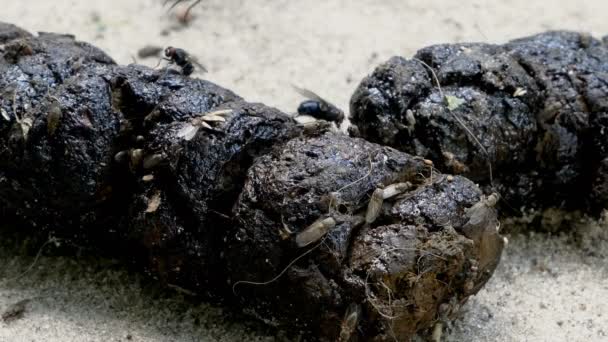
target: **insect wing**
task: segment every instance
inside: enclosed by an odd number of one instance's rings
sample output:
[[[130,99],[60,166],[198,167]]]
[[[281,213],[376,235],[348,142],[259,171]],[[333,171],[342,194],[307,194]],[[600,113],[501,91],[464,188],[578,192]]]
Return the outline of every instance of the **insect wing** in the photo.
[[[296,235],[296,244],[300,247],[304,247],[310,244],[319,240],[323,236],[332,228],[336,225],[336,221],[331,217],[323,219],[317,220],[305,229]]]
[[[327,107],[332,111],[342,112],[341,110],[336,107],[336,106],[324,99],[320,96],[310,90],[298,87],[292,84],[292,87],[301,95],[309,99],[318,101]]]
[[[188,57],[188,61],[189,61],[198,67],[202,72],[207,73],[208,71],[206,67],[202,64],[200,63],[196,57],[189,55]]]
[[[316,100],[320,102],[327,103],[324,99],[315,93],[307,89],[301,88],[296,86],[292,84],[292,86],[296,92],[297,92],[301,95],[309,99]]]

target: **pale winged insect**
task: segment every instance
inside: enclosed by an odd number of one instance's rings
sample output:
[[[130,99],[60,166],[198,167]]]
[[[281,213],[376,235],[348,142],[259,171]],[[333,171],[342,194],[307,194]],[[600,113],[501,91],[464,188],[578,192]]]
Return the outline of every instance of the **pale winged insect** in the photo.
[[[176,135],[178,138],[182,138],[188,142],[194,138],[201,127],[208,129],[213,130],[213,128],[210,124],[226,122],[226,117],[233,113],[233,109],[223,109],[209,112],[197,117],[186,123],[177,131]]]
[[[499,195],[497,193],[493,193],[488,196],[483,196],[481,200],[473,205],[472,207],[465,209],[465,212],[469,218],[467,224],[474,226],[486,222],[489,215],[493,215],[493,209],[496,205],[499,199]]]
[[[178,138],[182,138],[187,141],[188,141],[192,140],[195,136],[199,129],[199,127],[194,125],[190,123],[186,123],[178,130],[177,135]]]
[[[400,194],[406,191],[411,188],[412,184],[408,182],[402,183],[395,183],[388,186],[383,189],[379,188],[374,191],[368,204],[366,215],[365,219],[366,223],[373,223],[378,217],[380,213],[384,200],[391,198]]]
[[[11,117],[10,116],[6,110],[3,109],[5,108],[0,108],[0,114],[2,115],[3,119],[5,119],[7,121],[11,121]]]
[[[379,215],[383,204],[383,189],[378,188],[373,192],[367,208],[365,220],[368,224],[375,221]]]
[[[59,123],[63,116],[58,99],[50,95],[50,104],[47,115],[47,131],[49,136],[53,136],[59,125]]]
[[[156,191],[149,199],[147,205],[147,209],[146,207],[145,213],[152,213],[156,212],[159,207],[161,203],[161,195],[160,191]]]
[[[339,342],[345,342],[349,341],[356,328],[361,314],[361,310],[359,304],[352,303],[347,309],[341,324],[341,329],[339,338]]]
[[[297,234],[295,240],[298,247],[304,247],[312,243],[317,241],[323,237],[331,228],[335,227],[336,223],[335,219],[332,217],[318,219],[305,229]]]
[[[17,95],[16,88],[13,92],[12,102],[13,104],[13,110],[16,122],[17,127],[23,140],[23,141],[27,141],[29,132],[33,124],[33,120],[29,117],[22,117],[18,114],[16,109],[17,105],[16,99]]]

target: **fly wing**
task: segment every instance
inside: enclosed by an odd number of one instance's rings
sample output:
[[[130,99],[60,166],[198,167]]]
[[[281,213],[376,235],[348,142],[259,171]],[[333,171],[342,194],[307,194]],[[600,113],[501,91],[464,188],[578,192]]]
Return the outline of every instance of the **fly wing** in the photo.
[[[491,220],[495,220],[496,216],[494,206],[496,202],[488,202],[488,199],[482,199],[470,208],[466,208],[465,211],[466,215],[470,218],[466,224],[468,226],[477,226],[485,223]],[[490,199],[494,201],[494,198]]]
[[[301,88],[296,86],[292,84],[292,86],[296,92],[297,92],[301,95],[309,99],[315,100],[326,103],[328,102],[315,93],[307,89]]]
[[[344,112],[333,104],[327,101],[323,98],[310,90],[298,87],[292,84],[291,86],[301,95],[309,99],[318,101],[323,104],[333,112],[336,113],[341,113],[342,117],[344,114]]]
[[[300,94],[305,97],[309,99],[318,101],[324,104],[328,107],[341,112],[341,110],[336,107],[336,106],[324,99],[322,97],[315,93],[307,89],[301,88],[296,86],[292,84],[292,87]]]
[[[208,71],[206,67],[202,64],[200,63],[196,57],[189,55],[188,57],[189,61],[196,65],[202,72],[207,73]]]
[[[479,203],[467,210],[467,215],[468,213],[469,219],[466,225],[476,226],[486,221],[488,217],[492,214],[493,209],[486,206],[485,204]]]

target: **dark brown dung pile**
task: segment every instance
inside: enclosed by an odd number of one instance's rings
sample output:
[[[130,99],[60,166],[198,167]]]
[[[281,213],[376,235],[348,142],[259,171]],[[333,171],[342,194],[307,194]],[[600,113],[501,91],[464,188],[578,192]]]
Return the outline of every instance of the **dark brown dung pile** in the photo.
[[[500,45],[480,44],[441,44],[421,49],[412,60],[394,56],[362,81],[351,100],[351,119],[354,125],[351,134],[433,160],[442,171],[466,176],[487,187],[491,187],[488,161],[493,167],[493,186],[506,200],[505,212],[511,214],[528,209],[559,208],[597,213],[608,205],[608,46],[588,35],[570,32],[548,32]]]
[[[477,292],[490,277],[500,258],[504,240],[498,235],[494,195],[485,195],[474,183],[463,177],[440,174],[428,160],[360,139],[317,129],[305,129],[280,111],[261,104],[248,103],[230,91],[206,81],[185,77],[172,70],[155,70],[136,65],[118,66],[103,52],[68,35],[40,34],[36,37],[11,25],[0,24],[0,202],[3,223],[33,236],[51,236],[97,247],[101,253],[120,257],[139,266],[162,283],[186,288],[313,340],[407,340],[417,332],[432,327],[435,322],[450,317],[469,296]]]

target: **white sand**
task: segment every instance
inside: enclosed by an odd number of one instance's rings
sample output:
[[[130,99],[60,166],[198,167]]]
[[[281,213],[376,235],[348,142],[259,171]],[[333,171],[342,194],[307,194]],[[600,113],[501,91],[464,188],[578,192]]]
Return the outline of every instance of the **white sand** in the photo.
[[[161,6],[161,0],[107,0],[101,1],[39,0],[15,1],[1,0],[0,20],[14,23],[33,31],[69,32],[104,49],[120,63],[130,63],[137,50],[147,44],[182,46],[198,57],[211,71],[205,77],[235,91],[250,101],[260,101],[289,112],[294,112],[300,98],[290,87],[290,83],[309,88],[346,109],[349,98],[360,79],[376,65],[393,55],[412,55],[416,49],[434,43],[468,41],[500,42],[549,29],[565,29],[587,31],[597,36],[608,34],[608,2],[604,0],[588,1],[513,0],[509,1],[319,0],[310,1],[264,0],[207,0],[195,10],[196,18],[190,27],[163,37],[160,32],[175,23]],[[0,313],[18,300],[32,298],[24,317],[9,324],[0,323],[0,341],[128,341],[127,335],[134,341],[248,341],[268,335],[261,325],[242,322],[242,318],[228,317],[219,309],[188,304],[178,295],[171,296],[140,284],[137,277],[119,267],[95,260],[57,257],[41,259],[28,275],[12,282],[0,281]],[[451,341],[608,341],[608,234],[603,233],[584,241],[585,248],[571,236],[554,237],[543,235],[513,238],[496,274],[484,289],[466,305],[462,316],[446,336]],[[0,277],[16,275],[25,270],[32,258],[18,257],[14,251],[0,252]],[[148,59],[140,62],[153,66],[158,61]],[[100,21],[93,20],[95,12]]]

